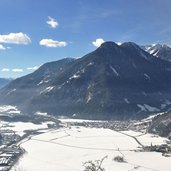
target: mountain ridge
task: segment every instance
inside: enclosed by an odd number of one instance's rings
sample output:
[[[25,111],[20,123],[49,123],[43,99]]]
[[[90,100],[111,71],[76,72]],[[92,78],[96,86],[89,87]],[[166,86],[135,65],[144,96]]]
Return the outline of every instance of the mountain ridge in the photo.
[[[42,70],[43,65],[39,70],[41,76],[37,82],[36,79],[35,72],[31,81],[26,75],[26,81],[23,81],[23,78],[19,78],[17,82],[13,82],[8,86],[1,90],[0,94],[3,99],[0,99],[0,103],[9,102],[7,103],[18,105],[24,112],[31,113],[36,113],[37,111],[46,112],[53,115],[61,115],[74,116],[80,118],[88,118],[92,119],[96,118],[109,119],[118,119],[141,118],[153,112],[157,112],[167,107],[170,103],[165,103],[171,100],[170,91],[171,93],[171,63],[154,57],[132,42],[123,43],[123,44],[119,46],[113,42],[106,42],[94,51],[78,59],[66,61],[62,64],[63,69],[61,72],[58,60],[54,66],[55,73],[49,71],[51,81],[45,80],[41,83],[42,79],[44,79]],[[29,88],[28,81],[31,85],[34,83],[33,87]],[[7,94],[12,90],[17,89],[11,94]],[[28,92],[28,95],[24,94],[24,90]]]
[[[169,45],[163,44],[165,45],[159,44],[154,44],[150,45],[145,45],[141,46],[142,49],[146,51],[152,55],[156,57],[167,61],[171,61],[171,46]]]

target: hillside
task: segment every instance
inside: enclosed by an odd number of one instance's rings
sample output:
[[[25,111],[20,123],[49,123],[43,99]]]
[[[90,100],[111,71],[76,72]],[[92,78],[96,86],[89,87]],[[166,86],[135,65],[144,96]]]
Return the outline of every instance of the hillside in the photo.
[[[0,91],[1,98],[0,100],[1,104],[7,104],[16,105],[27,113],[34,113],[38,111],[45,112],[54,115],[59,115],[72,116],[80,118],[107,119],[117,119],[142,118],[148,114],[164,110],[171,104],[171,63],[154,57],[140,48],[139,46],[134,43],[128,42],[119,46],[113,42],[105,42],[97,49],[77,60],[66,59],[59,61],[46,64],[33,73],[24,77],[17,79]]]

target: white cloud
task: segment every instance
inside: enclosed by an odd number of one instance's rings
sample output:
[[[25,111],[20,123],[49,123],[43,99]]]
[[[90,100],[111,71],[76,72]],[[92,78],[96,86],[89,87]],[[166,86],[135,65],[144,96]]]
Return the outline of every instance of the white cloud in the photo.
[[[15,68],[17,69],[12,69],[13,72],[23,72],[23,69],[21,69]]]
[[[0,43],[0,50],[6,50],[6,48],[2,45]]]
[[[3,72],[9,72],[11,70],[8,68],[4,68],[0,70]]]
[[[95,47],[97,47],[101,46],[101,44],[105,42],[102,38],[99,38],[92,42],[92,43]]]
[[[10,33],[7,35],[0,35],[0,43],[5,43],[20,44],[27,44],[31,43],[31,40],[27,34],[20,32],[18,33]]]
[[[48,47],[55,47],[53,48],[59,47],[63,47],[67,46],[67,43],[63,41],[58,41],[50,39],[42,39],[39,43],[40,45]]]
[[[28,67],[27,70],[36,70],[40,67],[37,66],[33,66],[35,67]]]
[[[46,22],[51,28],[55,28],[59,25],[57,21],[53,18],[49,16],[48,19],[50,19]]]

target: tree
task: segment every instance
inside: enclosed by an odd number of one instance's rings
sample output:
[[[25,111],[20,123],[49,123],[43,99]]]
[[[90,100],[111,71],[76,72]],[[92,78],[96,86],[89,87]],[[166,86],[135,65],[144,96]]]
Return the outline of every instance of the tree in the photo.
[[[100,160],[90,161],[86,161],[88,162],[83,163],[84,169],[84,171],[105,171],[105,170],[102,166],[102,164],[105,158],[106,160],[107,156],[106,156],[104,157]]]
[[[112,160],[119,162],[126,162],[123,156],[119,156],[119,155],[113,158],[115,159]]]

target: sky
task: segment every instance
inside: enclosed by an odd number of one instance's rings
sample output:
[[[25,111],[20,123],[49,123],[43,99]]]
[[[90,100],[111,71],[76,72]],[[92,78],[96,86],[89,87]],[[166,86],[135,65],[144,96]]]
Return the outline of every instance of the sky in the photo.
[[[16,78],[27,74],[33,72],[44,63],[61,59],[67,57],[71,57],[76,58],[81,57],[97,48],[102,43],[105,41],[124,42],[134,42],[140,45],[156,43],[167,44],[171,44],[171,1],[169,0],[0,0],[0,77],[11,78]]]

